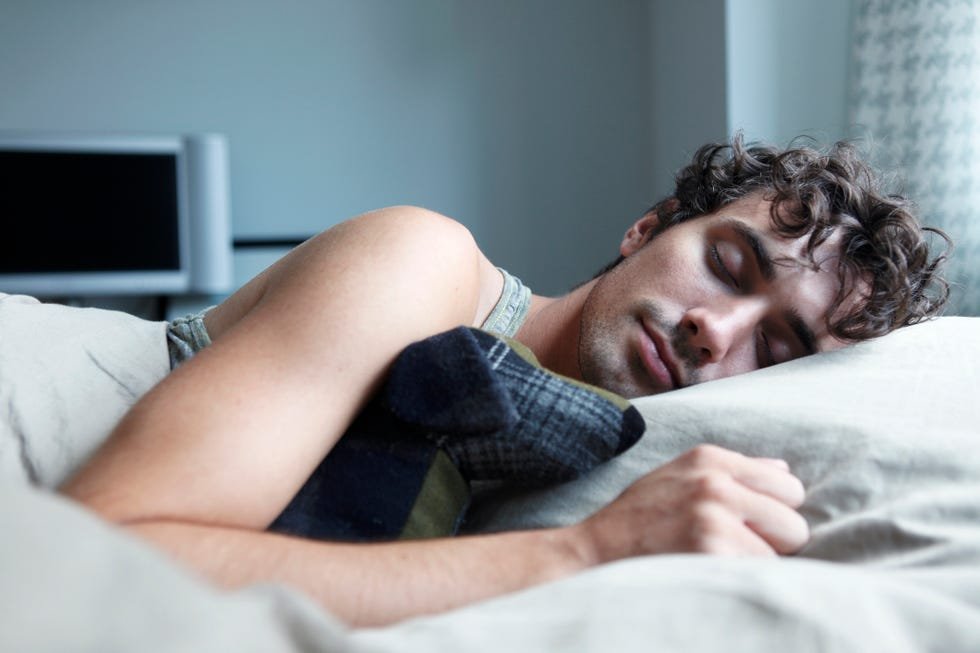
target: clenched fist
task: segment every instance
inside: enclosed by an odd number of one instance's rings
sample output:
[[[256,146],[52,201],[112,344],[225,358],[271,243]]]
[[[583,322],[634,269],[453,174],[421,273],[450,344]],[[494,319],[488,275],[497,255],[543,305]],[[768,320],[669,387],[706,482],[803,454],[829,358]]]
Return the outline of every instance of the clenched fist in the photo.
[[[716,554],[769,556],[795,553],[807,542],[809,535],[807,523],[796,510],[804,500],[804,488],[782,460],[750,457],[711,445],[700,445],[639,479],[610,504],[580,524],[571,527],[590,562],[596,564],[633,556],[661,553],[695,552]]]

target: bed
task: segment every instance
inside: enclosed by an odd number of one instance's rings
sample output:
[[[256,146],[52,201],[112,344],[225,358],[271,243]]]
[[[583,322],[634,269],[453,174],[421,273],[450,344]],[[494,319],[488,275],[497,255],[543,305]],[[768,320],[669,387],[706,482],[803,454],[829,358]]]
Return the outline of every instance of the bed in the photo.
[[[259,585],[232,592],[218,590],[146,545],[51,491],[97,446],[129,405],[168,371],[162,325],[115,312],[48,305],[23,296],[0,296],[0,477],[4,534],[0,541],[0,651],[545,651],[970,651],[980,647],[980,318],[944,317],[854,347],[634,402],[647,421],[647,434],[631,450],[577,481],[546,489],[483,492],[466,524],[474,532],[555,525],[581,519],[608,501],[642,473],[701,442],[788,460],[809,491],[802,511],[812,529],[812,541],[797,556],[771,560],[684,555],[657,556],[618,562],[580,575],[446,613],[375,629],[350,629],[297,592],[278,585]]]

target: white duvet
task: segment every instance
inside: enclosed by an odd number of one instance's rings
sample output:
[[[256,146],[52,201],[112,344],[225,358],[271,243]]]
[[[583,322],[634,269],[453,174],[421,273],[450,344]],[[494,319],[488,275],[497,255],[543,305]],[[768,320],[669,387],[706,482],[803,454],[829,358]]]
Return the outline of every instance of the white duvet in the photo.
[[[845,350],[636,402],[648,421],[649,432],[633,450],[584,479],[555,489],[482,501],[473,528],[494,530],[566,523],[595,510],[643,472],[702,441],[749,453],[786,458],[809,489],[803,513],[812,526],[813,540],[798,557],[771,560],[666,555],[626,561],[456,611],[375,630],[349,630],[294,591],[273,585],[220,593],[153,550],[45,489],[54,486],[94,449],[131,401],[167,371],[162,326],[112,312],[41,305],[24,298],[0,295],[0,477],[0,509],[5,525],[0,547],[0,651],[683,651],[980,651],[980,318],[944,318]]]

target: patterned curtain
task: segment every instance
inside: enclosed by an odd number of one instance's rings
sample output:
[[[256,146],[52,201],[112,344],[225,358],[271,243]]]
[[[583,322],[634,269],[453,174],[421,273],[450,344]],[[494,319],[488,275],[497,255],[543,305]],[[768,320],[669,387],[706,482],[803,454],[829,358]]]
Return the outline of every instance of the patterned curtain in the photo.
[[[851,94],[851,123],[868,132],[877,149],[887,154],[887,164],[898,167],[905,181],[904,190],[917,201],[926,222],[944,228],[953,238],[957,247],[948,273],[955,283],[953,313],[980,315],[980,0],[857,0],[853,32],[853,74]]]

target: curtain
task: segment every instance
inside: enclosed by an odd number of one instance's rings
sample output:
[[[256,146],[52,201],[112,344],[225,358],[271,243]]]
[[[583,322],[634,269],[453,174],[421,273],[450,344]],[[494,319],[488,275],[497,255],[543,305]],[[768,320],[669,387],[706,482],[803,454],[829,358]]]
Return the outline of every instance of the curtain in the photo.
[[[945,229],[957,245],[948,273],[954,284],[954,302],[949,312],[980,316],[980,0],[856,0],[853,28],[852,79],[850,99],[851,123],[869,134],[879,162],[897,169],[905,180],[903,190],[917,202],[925,222]]]

